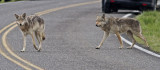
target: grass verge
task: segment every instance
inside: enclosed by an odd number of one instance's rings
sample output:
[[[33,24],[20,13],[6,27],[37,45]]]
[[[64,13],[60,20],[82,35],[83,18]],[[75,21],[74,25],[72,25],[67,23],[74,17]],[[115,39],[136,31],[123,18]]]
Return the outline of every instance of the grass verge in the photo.
[[[154,50],[152,51],[160,53],[160,12],[154,11],[146,11],[148,12],[144,12],[140,15],[135,18],[140,21],[141,26],[142,30],[142,33],[145,37],[146,38],[151,50]],[[135,36],[136,41],[141,44],[144,44],[144,42],[138,38],[136,37]]]
[[[21,0],[11,0],[6,2],[12,2],[19,1],[23,1]],[[3,1],[1,0],[0,3],[4,3],[5,1],[6,0]]]

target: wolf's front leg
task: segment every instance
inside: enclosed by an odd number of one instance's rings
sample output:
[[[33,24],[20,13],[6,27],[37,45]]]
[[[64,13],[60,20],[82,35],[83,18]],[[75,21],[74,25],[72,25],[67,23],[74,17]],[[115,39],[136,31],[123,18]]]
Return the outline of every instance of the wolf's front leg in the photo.
[[[23,35],[23,50],[22,48],[21,52],[24,52],[26,48],[26,35]]]
[[[123,43],[121,39],[120,34],[118,31],[116,34],[118,38],[120,43],[120,47],[118,48],[122,49],[123,47]]]
[[[100,45],[96,47],[96,49],[100,49],[100,48],[103,44],[103,43],[109,35],[109,32],[105,32],[104,30],[104,33],[103,38],[100,44],[98,44]]]

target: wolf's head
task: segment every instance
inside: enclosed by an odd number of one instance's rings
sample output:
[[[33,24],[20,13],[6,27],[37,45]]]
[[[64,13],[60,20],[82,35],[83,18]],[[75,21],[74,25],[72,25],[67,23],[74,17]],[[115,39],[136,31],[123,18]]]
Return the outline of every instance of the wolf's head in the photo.
[[[18,23],[18,26],[22,26],[26,24],[27,22],[26,17],[26,13],[25,13],[21,15],[19,15],[15,14],[16,20],[17,25]]]
[[[103,16],[97,16],[96,22],[96,26],[99,27],[104,27],[106,25],[106,21],[109,21],[105,18],[105,14],[101,15]]]

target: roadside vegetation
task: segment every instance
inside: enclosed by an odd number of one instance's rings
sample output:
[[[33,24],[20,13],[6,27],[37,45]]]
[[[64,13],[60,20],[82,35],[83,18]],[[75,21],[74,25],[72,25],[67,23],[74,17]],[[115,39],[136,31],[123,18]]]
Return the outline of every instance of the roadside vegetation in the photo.
[[[156,52],[160,53],[160,12],[156,11],[146,11],[148,12],[144,12],[140,15],[135,18],[138,19],[140,22],[142,30],[142,33],[145,37],[146,38],[151,50],[155,51]],[[144,44],[144,42],[138,38],[136,37],[135,36],[136,41],[141,44]]]
[[[0,3],[9,2],[22,1],[20,0],[1,0]]]

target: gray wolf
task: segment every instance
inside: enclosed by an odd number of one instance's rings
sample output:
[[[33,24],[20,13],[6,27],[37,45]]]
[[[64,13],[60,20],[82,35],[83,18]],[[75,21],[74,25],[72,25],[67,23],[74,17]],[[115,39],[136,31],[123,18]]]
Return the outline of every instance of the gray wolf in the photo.
[[[26,13],[25,13],[21,15],[19,15],[15,14],[16,19],[16,23],[20,29],[23,35],[23,44],[24,42],[23,46],[23,50],[22,48],[21,52],[24,52],[26,48],[26,37],[28,34],[31,35],[34,48],[39,51],[41,50],[42,42],[44,39],[45,41],[45,36],[44,32],[45,28],[44,21],[43,19],[36,15],[26,16]],[[38,49],[35,42],[35,39],[34,34],[35,34],[37,40],[38,40],[39,45]]]
[[[118,48],[123,48],[123,43],[120,36],[121,33],[127,33],[128,36],[131,40],[132,38],[132,45],[129,47],[127,48],[132,48],[136,42],[136,41],[133,36],[134,35],[138,37],[144,41],[146,45],[146,47],[149,47],[147,42],[146,41],[145,37],[142,35],[142,30],[139,22],[137,22],[139,21],[133,18],[122,18],[108,17],[109,18],[105,17],[105,14],[102,15],[104,16],[97,16],[96,22],[96,26],[101,28],[104,32],[104,35],[102,40],[99,45],[99,46],[96,47],[96,49],[100,49],[100,48],[105,40],[109,35],[111,33],[116,34],[116,35],[118,38],[120,43],[120,47]]]

